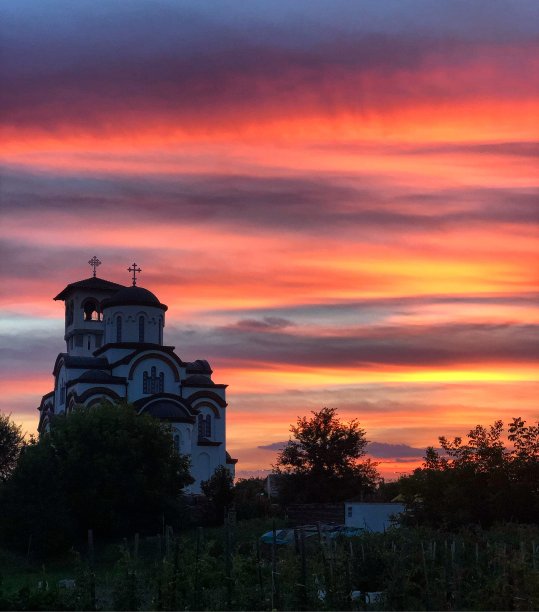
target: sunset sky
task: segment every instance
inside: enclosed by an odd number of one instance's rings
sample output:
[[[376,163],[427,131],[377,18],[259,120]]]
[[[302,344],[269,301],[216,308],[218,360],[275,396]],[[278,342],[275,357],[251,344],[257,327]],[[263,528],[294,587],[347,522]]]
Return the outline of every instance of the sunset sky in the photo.
[[[438,436],[465,434],[473,425],[518,417],[538,419],[538,307],[539,3],[535,0],[361,0],[216,0],[78,1],[8,0],[0,4],[0,140],[2,228],[1,339],[2,357],[0,407],[30,432],[36,431],[40,398],[53,387],[52,367],[63,342],[63,304],[51,299],[67,284],[92,275],[86,262],[95,254],[103,263],[98,276],[128,285],[127,267],[135,260],[143,270],[139,282],[169,306],[164,338],[184,360],[209,359],[216,382],[228,383],[228,450],[238,459],[238,476],[269,469],[296,416],[327,406],[338,408],[341,417],[359,419],[388,479],[417,466],[426,445],[436,445]]]

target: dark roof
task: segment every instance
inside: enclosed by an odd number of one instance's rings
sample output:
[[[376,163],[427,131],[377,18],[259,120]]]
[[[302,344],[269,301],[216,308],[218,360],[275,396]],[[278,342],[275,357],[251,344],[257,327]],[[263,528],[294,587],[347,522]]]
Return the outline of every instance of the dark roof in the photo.
[[[71,356],[67,353],[60,353],[56,360],[53,371],[53,375],[56,376],[62,359],[66,368],[85,369],[108,369],[109,364],[106,358],[102,358],[79,356]]]
[[[64,359],[65,366],[69,368],[86,368],[99,369],[108,366],[108,361],[104,358],[100,358],[80,356],[73,356],[67,355]]]
[[[97,383],[120,384],[125,384],[126,381],[125,378],[113,376],[106,371],[100,370],[94,369],[96,370],[88,370],[75,380],[73,383]]]
[[[202,387],[211,387],[216,386],[214,382],[208,377],[204,375],[199,374],[189,376],[184,380],[183,384],[187,386]]]
[[[194,418],[190,414],[188,407],[179,400],[162,399],[151,403],[141,411],[159,419],[165,419],[175,421],[185,421],[194,422]]]
[[[123,285],[119,284],[96,277],[91,277],[86,279],[68,284],[53,300],[64,300],[72,290],[79,289],[87,289],[101,291],[116,291],[124,287]]]
[[[198,359],[193,362],[189,362],[185,363],[186,369],[187,374],[212,374],[213,372],[207,360]]]
[[[199,437],[197,443],[198,446],[220,446],[222,443],[218,441],[213,441],[209,439],[206,437]]]
[[[165,305],[160,303],[159,299],[151,292],[145,288],[134,286],[120,288],[111,298],[104,300],[102,304],[103,308],[120,305],[140,305],[157,307],[165,311],[169,308]]]
[[[238,461],[238,459],[232,458],[229,453],[228,451],[225,452],[226,462],[228,464],[236,464]]]

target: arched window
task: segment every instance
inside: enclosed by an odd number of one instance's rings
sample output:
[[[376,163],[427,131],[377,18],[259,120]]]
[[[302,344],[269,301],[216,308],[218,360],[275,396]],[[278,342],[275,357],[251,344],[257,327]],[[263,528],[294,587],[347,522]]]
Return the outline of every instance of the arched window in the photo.
[[[173,442],[174,448],[178,454],[179,452],[180,454],[181,446],[181,440],[180,435],[179,433],[175,433],[173,437]]]
[[[138,322],[139,326],[139,342],[143,343],[145,340],[145,320],[143,315],[141,315]]]
[[[205,437],[210,438],[212,434],[211,432],[212,428],[211,421],[211,415],[206,415],[198,414],[198,434],[199,438]]]
[[[74,304],[72,300],[68,302],[70,303],[66,303],[66,321],[67,325],[71,325],[73,323],[74,317]]]
[[[92,299],[88,299],[83,303],[84,317],[84,321],[97,321],[101,320],[99,310],[98,302]]]
[[[143,374],[143,393],[149,394],[158,393],[164,393],[164,372],[157,374],[156,367],[152,366],[150,373],[149,375],[146,370]]]
[[[198,436],[199,438],[203,437],[204,425],[204,416],[200,413],[197,418],[198,432]]]
[[[118,315],[116,318],[116,342],[119,342],[118,343],[122,341],[122,320],[121,316]]]
[[[158,326],[159,330],[159,344],[162,345],[163,343],[163,318],[161,317],[159,317],[159,322]]]
[[[143,393],[147,394],[148,392],[149,394],[149,384],[148,373],[146,370],[143,374]]]

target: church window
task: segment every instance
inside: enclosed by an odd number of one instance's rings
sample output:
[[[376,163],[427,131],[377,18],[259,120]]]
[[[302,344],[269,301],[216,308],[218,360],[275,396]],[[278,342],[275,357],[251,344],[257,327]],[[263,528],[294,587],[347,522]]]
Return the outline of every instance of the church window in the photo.
[[[66,305],[66,324],[70,326],[73,322],[74,316],[74,306],[73,301],[69,301]]]
[[[143,343],[145,340],[145,323],[144,316],[140,315],[142,316],[139,316],[139,342]]]
[[[180,436],[177,432],[173,437],[173,442],[174,448],[178,454],[179,452],[180,454]]]
[[[208,438],[211,437],[211,415],[206,415],[198,414],[198,434],[199,438],[206,437]]]
[[[116,319],[116,342],[121,342],[122,340],[122,320],[121,316],[117,316]]]
[[[162,345],[163,343],[163,318],[161,317],[159,317],[159,344]]]
[[[91,348],[91,337],[89,334],[87,342],[87,349],[90,350]]]
[[[78,347],[82,347],[83,345],[84,336],[82,334],[79,334],[75,335],[75,346]]]
[[[204,417],[201,413],[198,416],[198,437],[200,438],[204,436]]]
[[[66,399],[66,388],[65,383],[62,382],[62,383],[60,391],[60,403],[61,405],[65,405]]]
[[[146,370],[143,374],[143,393],[145,393],[145,394],[149,393],[148,374],[148,373]]]
[[[164,392],[164,372],[157,373],[156,368],[154,365],[151,369],[150,375],[146,370],[143,374],[143,393],[147,394],[162,393]]]
[[[88,299],[90,300],[85,301],[83,305],[84,313],[84,321],[100,321],[100,315],[98,307],[97,301],[92,299]]]

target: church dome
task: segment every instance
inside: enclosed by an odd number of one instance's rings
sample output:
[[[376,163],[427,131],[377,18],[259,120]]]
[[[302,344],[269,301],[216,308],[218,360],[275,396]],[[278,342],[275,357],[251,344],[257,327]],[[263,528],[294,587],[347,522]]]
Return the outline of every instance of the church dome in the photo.
[[[102,305],[104,309],[109,307],[116,306],[132,305],[143,306],[150,306],[159,308],[165,311],[169,308],[165,305],[160,303],[159,299],[150,291],[144,288],[136,286],[129,286],[121,289],[111,298],[103,301]]]

